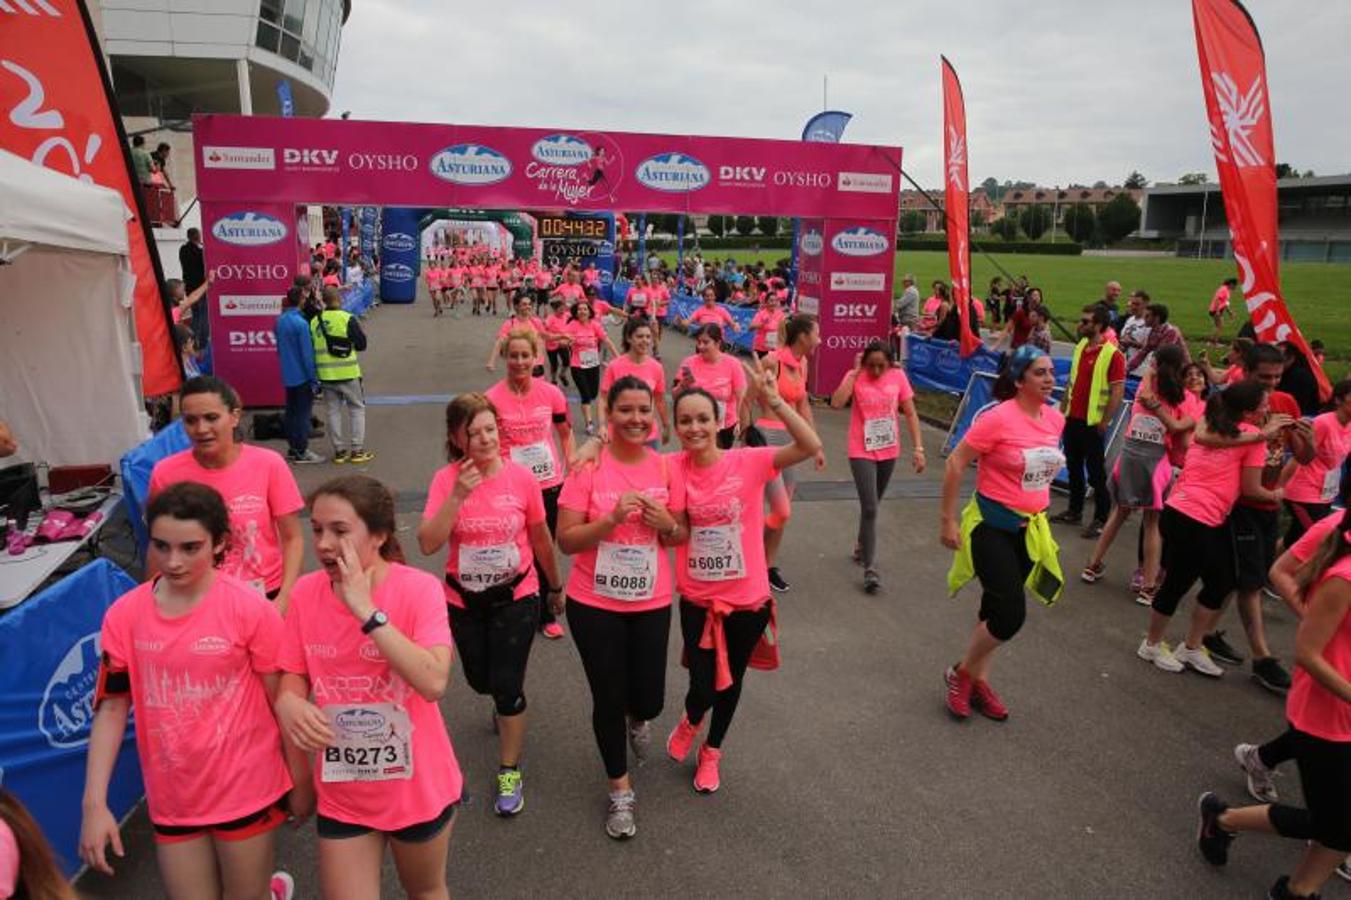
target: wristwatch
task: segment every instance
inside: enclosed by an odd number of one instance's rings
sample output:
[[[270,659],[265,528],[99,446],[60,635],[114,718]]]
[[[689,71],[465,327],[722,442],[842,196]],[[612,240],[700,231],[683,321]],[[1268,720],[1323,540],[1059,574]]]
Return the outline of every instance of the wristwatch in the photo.
[[[376,629],[389,623],[389,619],[387,615],[383,610],[376,609],[361,627],[362,634],[369,634]]]

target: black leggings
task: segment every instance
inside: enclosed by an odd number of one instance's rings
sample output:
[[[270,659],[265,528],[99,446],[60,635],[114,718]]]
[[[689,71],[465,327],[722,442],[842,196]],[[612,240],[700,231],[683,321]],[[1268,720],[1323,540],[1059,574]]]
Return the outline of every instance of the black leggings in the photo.
[[[552,538],[556,538],[558,511],[558,501],[562,487],[562,483],[542,490],[548,529]],[[539,624],[540,628],[556,621],[556,617],[549,608],[547,591],[549,586],[546,576],[540,561],[536,558],[535,566],[540,584]]]
[[[1181,600],[1199,579],[1203,582],[1197,601],[1207,609],[1218,610],[1235,587],[1237,579],[1232,530],[1228,520],[1217,527],[1204,524],[1166,505],[1159,520],[1163,543],[1162,561],[1167,574],[1152,603],[1154,611],[1170,617],[1174,615]]]
[[[872,569],[875,563],[876,537],[876,520],[880,503],[895,469],[896,459],[876,460],[865,458],[849,458],[849,464],[860,503],[860,519],[857,538],[865,568]]]
[[[571,370],[574,384],[577,388],[581,403],[588,404],[594,401],[598,394],[601,371],[601,367],[583,368],[572,366]]]
[[[665,675],[670,622],[670,607],[634,613],[619,613],[587,605],[569,597],[566,604],[568,620],[593,697],[592,728],[609,778],[618,779],[627,773],[627,717],[643,722],[654,719],[661,713],[664,702]]]
[[[724,428],[719,430],[716,435],[716,445],[719,449],[726,450],[732,449],[735,441],[735,426]]]
[[[453,638],[468,683],[477,694],[492,696],[499,716],[514,716],[524,712],[527,706],[523,688],[529,655],[538,621],[539,595],[532,595],[518,600],[501,603],[485,603],[472,608],[447,605]]]
[[[1284,538],[1284,547],[1288,549],[1301,538],[1312,525],[1326,516],[1332,514],[1332,503],[1307,503],[1285,500],[1284,504],[1290,516],[1290,522]]]
[[[1338,852],[1351,853],[1351,743],[1325,740],[1300,731],[1291,726],[1289,730],[1307,809],[1272,803],[1268,810],[1268,816],[1273,828],[1283,837],[1315,841],[1324,847]]]
[[[1024,584],[1033,567],[1026,545],[1026,536],[1022,531],[1012,532],[981,523],[973,531],[970,538],[974,570],[983,590],[978,616],[993,637],[1002,642],[1012,639],[1024,624],[1026,616],[1026,600]]]
[[[728,661],[733,681],[731,686],[721,691],[715,690],[716,656],[712,649],[703,649],[699,646],[707,614],[705,609],[682,598],[680,602],[680,621],[689,673],[689,686],[684,703],[686,716],[691,724],[698,725],[711,708],[713,714],[706,742],[711,747],[720,748],[738,705],[746,670],[752,653],[768,625],[771,605],[767,599],[758,609],[738,610],[726,616],[723,624],[726,640]]]
[[[560,347],[552,350],[547,350],[548,361],[551,379],[556,381],[561,374],[565,378],[569,368],[569,349]]]

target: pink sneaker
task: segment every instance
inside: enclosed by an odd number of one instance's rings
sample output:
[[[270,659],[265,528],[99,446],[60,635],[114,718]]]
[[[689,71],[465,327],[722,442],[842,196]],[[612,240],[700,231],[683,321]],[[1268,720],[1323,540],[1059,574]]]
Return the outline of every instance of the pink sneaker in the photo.
[[[551,640],[557,640],[562,638],[566,635],[563,628],[557,621],[547,623],[540,629],[543,636]]]
[[[712,793],[717,791],[720,786],[719,767],[721,751],[704,743],[699,749],[697,759],[697,766],[693,781],[694,790],[701,793]]]
[[[667,744],[668,755],[677,762],[683,762],[689,753],[693,742],[698,735],[701,726],[694,726],[689,723],[686,716],[683,712],[680,720],[668,737]]]
[[[291,875],[283,871],[279,871],[272,874],[270,885],[270,897],[274,900],[293,900],[295,892],[295,884]]]

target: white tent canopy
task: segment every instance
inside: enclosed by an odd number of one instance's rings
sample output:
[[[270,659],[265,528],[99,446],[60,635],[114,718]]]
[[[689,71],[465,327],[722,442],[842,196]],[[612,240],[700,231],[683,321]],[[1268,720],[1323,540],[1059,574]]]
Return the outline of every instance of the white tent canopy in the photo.
[[[17,460],[61,465],[107,463],[115,465],[120,456],[146,436],[146,419],[137,388],[131,301],[134,279],[127,264],[128,244],[125,205],[117,192],[80,181],[0,150],[0,419],[7,421],[21,448]]]

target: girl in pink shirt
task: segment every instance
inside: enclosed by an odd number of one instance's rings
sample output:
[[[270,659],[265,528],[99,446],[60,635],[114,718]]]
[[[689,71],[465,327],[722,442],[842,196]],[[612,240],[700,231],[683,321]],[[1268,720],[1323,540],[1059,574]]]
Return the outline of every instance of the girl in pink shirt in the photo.
[[[773,294],[768,294],[763,305],[754,315],[748,327],[754,334],[752,346],[753,352],[761,358],[779,347],[781,325],[785,318],[785,314],[779,303],[777,296]]]
[[[831,398],[831,406],[838,409],[852,402],[848,439],[849,464],[860,503],[860,521],[852,560],[864,566],[864,590],[871,595],[881,589],[880,576],[875,567],[876,547],[876,521],[879,504],[891,479],[900,450],[900,425],[898,411],[904,413],[912,447],[912,467],[916,474],[923,473],[926,463],[918,416],[913,403],[914,392],[905,374],[896,364],[890,345],[875,339],[856,357],[854,368],[847,372]]]
[[[608,349],[611,357],[619,357],[618,352],[600,324],[594,317],[592,308],[587,302],[574,302],[571,308],[571,317],[563,334],[570,347],[570,362],[572,379],[577,388],[587,434],[592,434],[595,430],[592,405],[598,395],[602,361],[601,348]]]
[[[522,331],[530,332],[537,336],[541,353],[546,340],[552,338],[556,343],[562,333],[550,332],[544,321],[533,314],[534,306],[532,299],[527,292],[518,292],[513,299],[514,313],[499,328],[485,365],[488,372],[495,371],[497,357],[504,354],[507,339],[510,335]],[[543,359],[537,359],[534,373],[538,378],[544,375]]]
[[[181,482],[164,489],[149,502],[146,513],[151,537],[147,553],[159,575],[120,597],[106,612],[101,632],[102,653],[88,759],[79,855],[91,867],[112,875],[105,848],[110,842],[121,856],[118,824],[107,807],[107,794],[131,708],[135,707],[137,745],[165,892],[174,897],[267,895],[277,828],[289,814],[302,818],[314,811],[314,793],[305,756],[283,738],[271,706],[278,687],[278,655],[284,627],[276,609],[249,586],[218,570],[230,538],[229,515],[221,495],[205,485]]]
[[[683,762],[711,709],[709,734],[699,750],[693,784],[697,792],[710,793],[719,789],[721,747],[738,705],[746,668],[775,613],[764,559],[764,490],[781,469],[812,457],[822,444],[813,429],[778,395],[773,373],[758,369],[753,383],[767,405],[782,417],[793,443],[788,446],[724,449],[716,443],[720,425],[715,398],[698,386],[682,390],[675,402],[677,429],[683,451],[671,458],[671,464],[683,485],[690,538],[677,546],[675,578],[680,597],[680,624],[690,679],[682,717],[666,741],[669,756]]]
[[[686,539],[684,492],[668,461],[645,446],[654,418],[654,398],[648,385],[629,375],[616,381],[605,397],[612,438],[597,463],[570,472],[560,499],[558,545],[573,558],[567,589],[567,616],[593,697],[592,725],[609,780],[609,806],[605,832],[616,840],[635,835],[635,800],[625,747],[626,734],[641,762],[650,743],[650,721],[660,714],[663,704],[672,586],[670,564],[665,548]]]
[[[653,335],[650,319],[635,317],[626,321],[622,334],[621,344],[625,352],[610,361],[601,377],[600,391],[605,394],[615,382],[626,376],[636,376],[653,391],[655,408],[660,422],[660,430],[655,421],[648,442],[655,449],[669,441],[671,430],[670,412],[666,405],[665,373],[661,363],[652,358]],[[599,433],[604,441],[609,437],[604,406],[599,409]]]
[[[1285,546],[1292,546],[1313,523],[1330,514],[1332,501],[1339,495],[1343,467],[1351,446],[1351,379],[1343,379],[1333,387],[1333,410],[1315,417],[1313,423],[1314,459],[1304,466],[1292,461],[1286,465],[1295,467],[1295,472],[1285,487],[1285,504],[1291,516],[1290,525],[1285,537]]]
[[[504,816],[516,815],[525,808],[519,762],[526,731],[524,684],[530,648],[539,620],[540,597],[562,593],[540,487],[530,469],[504,458],[499,439],[497,409],[483,393],[459,394],[446,408],[448,464],[433,476],[417,537],[422,554],[430,556],[448,545],[445,580],[452,632],[469,685],[477,693],[493,697],[499,740],[497,814]]]
[[[274,451],[235,440],[242,412],[238,395],[228,384],[212,376],[199,376],[186,382],[181,392],[182,422],[193,447],[157,461],[151,472],[148,494],[152,497],[171,484],[191,480],[212,487],[223,496],[230,512],[232,534],[222,570],[276,600],[279,612],[286,613],[290,590],[299,574],[303,553],[303,541],[298,513],[304,504],[296,482],[282,457]],[[148,567],[147,576],[155,575],[153,564]]]
[[[715,288],[709,287],[703,290],[703,305],[697,308],[681,323],[683,327],[689,328],[696,325],[707,324],[716,324],[740,334],[741,329],[729,311],[724,307],[717,304]]]
[[[697,352],[681,361],[676,381],[680,389],[701,388],[714,398],[719,426],[717,442],[720,449],[730,449],[740,431],[747,384],[744,368],[736,358],[722,352],[723,331],[718,324],[710,324],[696,327],[693,332]]]
[[[1057,551],[1045,516],[1051,483],[1065,462],[1058,445],[1064,417],[1049,401],[1056,384],[1051,357],[1028,343],[1013,352],[996,382],[993,394],[999,403],[979,413],[947,461],[942,486],[940,534],[943,545],[958,552],[958,562],[969,553],[969,562],[983,589],[977,623],[961,661],[945,672],[947,709],[957,719],[968,719],[973,709],[998,722],[1008,718],[1008,709],[988,681],[995,651],[1019,632],[1026,618],[1025,585],[1038,564],[1045,569],[1054,563],[1032,555]],[[977,463],[976,492],[959,522],[956,495],[972,461]],[[1035,543],[1040,533],[1051,543],[1048,549]]]
[[[649,292],[652,298],[654,333],[654,356],[660,360],[660,343],[665,322],[668,316],[671,291],[667,284],[661,281],[658,277],[654,276],[651,280],[649,287]]]
[[[570,354],[568,349],[563,343],[568,319],[562,298],[555,297],[549,301],[550,313],[544,320],[545,333],[553,336],[553,340],[546,339],[545,347],[548,359],[550,381],[556,385],[570,386],[568,375]]]
[[[447,688],[451,666],[451,640],[443,588],[433,575],[405,565],[397,539],[394,500],[387,487],[369,476],[351,475],[328,480],[312,494],[311,517],[315,555],[322,568],[298,580],[279,659],[283,674],[275,706],[283,733],[314,758],[314,776],[317,789],[320,887],[322,896],[376,897],[381,894],[380,877],[385,848],[392,843],[395,868],[403,889],[409,896],[446,896],[446,863],[452,823],[462,792],[462,777],[438,703]]]
[[[484,282],[486,298],[491,315],[498,316],[498,294],[502,272],[500,266],[494,262],[484,267]]]

